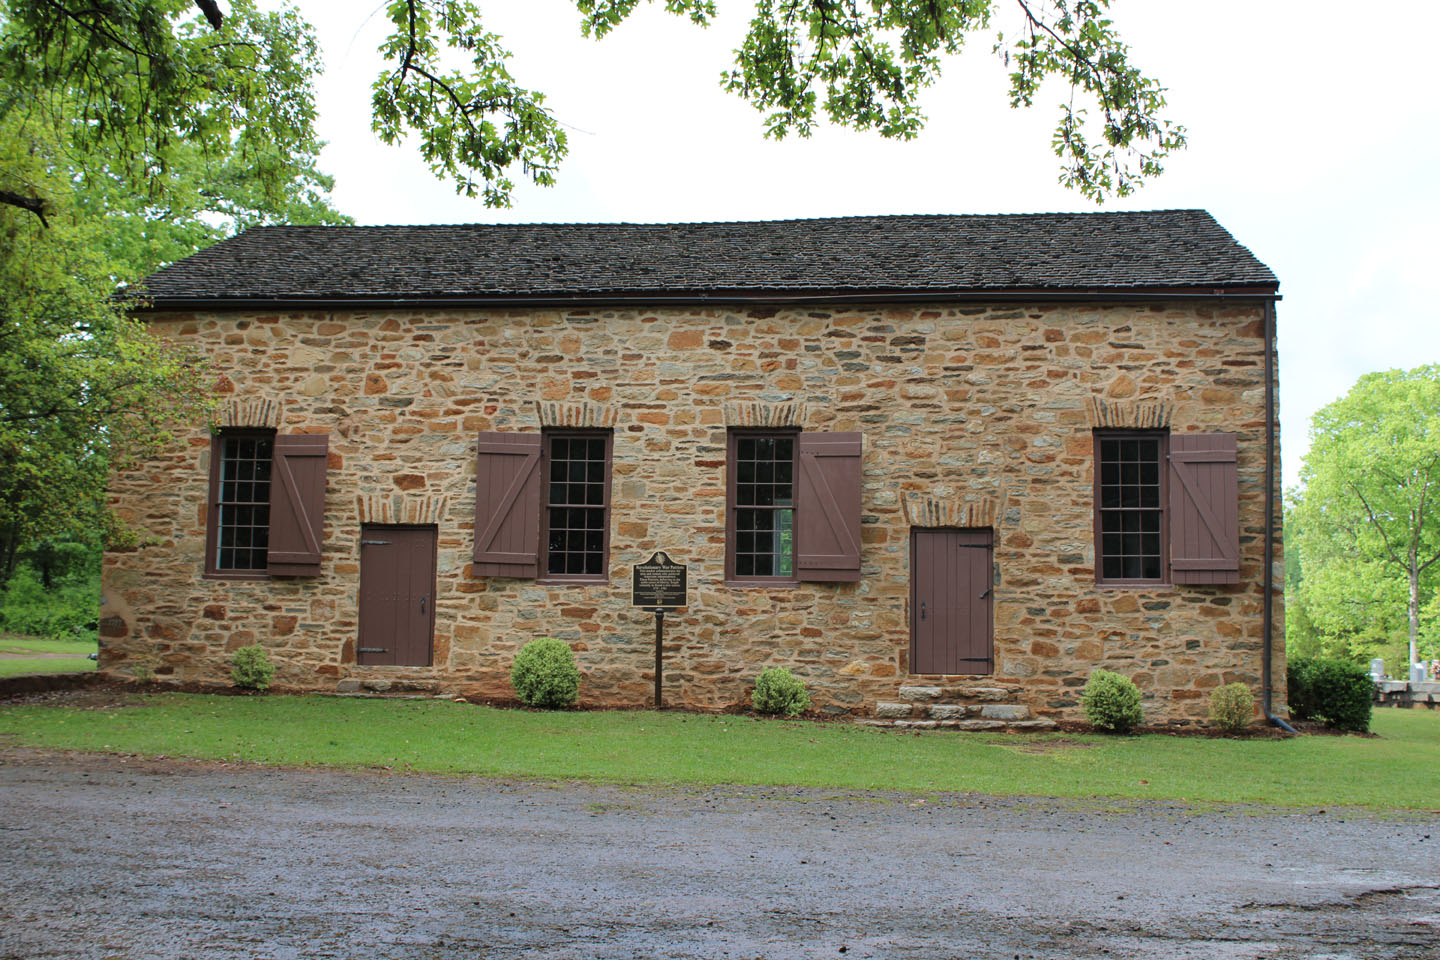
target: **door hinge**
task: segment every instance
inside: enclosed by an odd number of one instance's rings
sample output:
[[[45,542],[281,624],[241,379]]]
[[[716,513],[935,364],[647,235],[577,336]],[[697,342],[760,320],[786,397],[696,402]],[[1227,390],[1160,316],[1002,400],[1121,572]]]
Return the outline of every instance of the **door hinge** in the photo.
[[[360,647],[356,649],[358,653],[379,653],[388,652],[388,648]]]
[[[391,545],[392,541],[376,540],[362,539],[361,545]]]

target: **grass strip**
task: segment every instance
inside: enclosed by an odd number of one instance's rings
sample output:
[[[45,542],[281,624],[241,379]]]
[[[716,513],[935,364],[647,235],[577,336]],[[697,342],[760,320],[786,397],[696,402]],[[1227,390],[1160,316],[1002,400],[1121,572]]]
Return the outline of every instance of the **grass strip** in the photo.
[[[798,786],[844,790],[961,791],[1014,795],[1133,798],[1291,806],[1350,806],[1400,810],[1436,810],[1440,805],[1440,711],[1376,711],[1377,738],[1313,736],[1281,740],[1148,736],[958,734],[932,731],[920,736],[857,726],[664,712],[527,712],[440,701],[407,701],[317,697],[236,697],[164,693],[134,697],[121,707],[93,708],[22,705],[0,707],[0,739],[34,747],[289,765],[319,765],[533,779],[580,779],[637,784],[755,785]]]
[[[0,635],[0,654],[22,655],[27,654],[66,654],[82,658],[98,650],[96,640],[63,640],[17,635]]]
[[[84,657],[47,657],[36,659],[0,659],[0,678],[20,676],[61,674],[94,671],[97,663]]]

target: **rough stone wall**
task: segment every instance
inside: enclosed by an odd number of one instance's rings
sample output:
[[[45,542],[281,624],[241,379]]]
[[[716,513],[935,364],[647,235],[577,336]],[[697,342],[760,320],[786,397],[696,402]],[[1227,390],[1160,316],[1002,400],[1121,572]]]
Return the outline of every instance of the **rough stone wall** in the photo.
[[[1039,717],[1078,718],[1078,689],[1095,666],[1119,670],[1140,684],[1151,722],[1185,722],[1204,717],[1211,688],[1238,679],[1259,692],[1264,438],[1262,308],[1190,305],[929,305],[898,307],[536,310],[202,314],[155,317],[156,333],[198,345],[220,370],[221,423],[331,434],[322,577],[243,583],[203,578],[209,432],[197,425],[171,455],[113,480],[112,498],[121,516],[148,533],[147,546],[106,556],[101,669],[123,674],[148,661],[163,680],[224,681],[229,651],[259,640],[278,662],[277,682],[294,689],[334,689],[340,680],[438,681],[440,690],[509,699],[508,669],[514,652],[530,638],[551,634],[571,642],[584,673],[583,702],[645,705],[652,685],[653,618],[629,607],[630,567],[660,549],[689,566],[692,606],[667,620],[667,701],[716,709],[743,702],[760,668],[785,665],[806,680],[822,709],[865,713],[915,679],[908,674],[908,542],[913,525],[993,526],[1001,581],[995,595],[995,675],[974,682],[1006,690]],[[1092,427],[1167,425],[1174,431],[1237,431],[1241,560],[1238,585],[1103,589],[1094,578]],[[862,582],[734,589],[723,584],[726,428],[758,423],[865,434]],[[610,584],[550,586],[524,580],[476,578],[471,569],[476,433],[564,424],[614,426]],[[360,525],[365,522],[433,523],[439,530],[434,668],[355,666]],[[1283,706],[1283,630],[1276,542],[1276,692]]]

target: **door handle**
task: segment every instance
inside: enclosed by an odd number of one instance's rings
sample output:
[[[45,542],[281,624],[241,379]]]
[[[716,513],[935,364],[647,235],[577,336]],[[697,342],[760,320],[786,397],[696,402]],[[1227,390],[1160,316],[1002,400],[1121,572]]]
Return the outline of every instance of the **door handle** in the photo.
[[[921,616],[922,621],[926,619],[926,602],[922,601],[920,610]]]
[[[420,602],[420,611],[423,616],[426,612],[426,606],[427,596],[422,595]]]
[[[978,599],[984,599],[988,597],[991,591],[990,588],[988,588],[978,596]]]

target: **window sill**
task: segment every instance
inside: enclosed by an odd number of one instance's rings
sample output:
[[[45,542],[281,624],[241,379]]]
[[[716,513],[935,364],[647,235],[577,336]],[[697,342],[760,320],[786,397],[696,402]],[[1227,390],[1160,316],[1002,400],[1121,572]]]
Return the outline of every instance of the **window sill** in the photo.
[[[801,582],[797,579],[725,579],[722,584],[727,587],[743,589],[782,587],[792,587],[799,586]]]
[[[1106,582],[1096,581],[1095,588],[1102,590],[1135,590],[1170,591],[1175,587],[1173,583],[1160,581],[1138,582]]]
[[[254,572],[207,572],[202,575],[202,579],[229,581],[269,581],[273,579],[269,573],[256,571]]]

